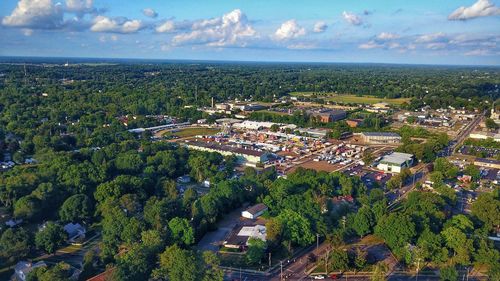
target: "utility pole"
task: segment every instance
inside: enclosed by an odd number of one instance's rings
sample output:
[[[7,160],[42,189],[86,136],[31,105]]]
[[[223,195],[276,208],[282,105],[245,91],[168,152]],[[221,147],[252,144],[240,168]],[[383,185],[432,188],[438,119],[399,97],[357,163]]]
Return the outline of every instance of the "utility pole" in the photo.
[[[240,276],[239,278],[241,281],[242,277],[242,270],[240,266]]]
[[[283,263],[284,262],[280,261],[280,280],[283,281]]]
[[[316,238],[317,242],[316,240],[317,244],[316,251],[318,251],[319,245],[319,235],[317,232],[316,236],[317,240]]]
[[[419,268],[420,262],[420,258],[417,258],[417,262],[416,277],[416,281],[418,281]]]
[[[271,260],[272,262],[271,255],[271,251],[269,254],[269,267],[271,267]]]

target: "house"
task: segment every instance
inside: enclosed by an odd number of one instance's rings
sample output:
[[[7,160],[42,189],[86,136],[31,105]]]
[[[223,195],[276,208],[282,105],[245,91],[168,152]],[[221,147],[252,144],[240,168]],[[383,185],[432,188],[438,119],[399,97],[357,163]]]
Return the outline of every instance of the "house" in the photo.
[[[413,160],[414,158],[412,154],[411,154],[395,152],[385,156],[380,160],[378,165],[377,166],[378,169],[388,172],[399,173],[405,168],[410,168],[413,164]]]
[[[223,243],[225,247],[229,248],[245,250],[248,246],[248,240],[252,238],[256,238],[265,241],[267,236],[266,232],[266,228],[264,225],[252,224],[247,225],[236,225]]]
[[[26,280],[29,273],[34,269],[40,267],[45,267],[48,265],[43,261],[41,261],[34,264],[32,262],[26,261],[19,261],[15,266],[15,272],[11,279],[15,280],[24,281]]]
[[[268,210],[268,207],[264,204],[260,203],[251,207],[244,211],[242,211],[241,216],[245,218],[251,219],[255,219],[260,216],[266,211]]]
[[[76,239],[85,237],[86,229],[81,225],[77,223],[75,224],[71,223],[67,223],[63,228],[68,235],[69,239],[70,242],[74,242]]]

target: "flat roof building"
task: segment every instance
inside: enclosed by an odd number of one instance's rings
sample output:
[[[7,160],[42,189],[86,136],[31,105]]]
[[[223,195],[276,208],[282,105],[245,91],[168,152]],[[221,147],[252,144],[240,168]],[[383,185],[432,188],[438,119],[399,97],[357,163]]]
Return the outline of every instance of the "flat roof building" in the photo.
[[[363,141],[363,142],[368,143],[379,144],[400,143],[401,141],[401,136],[398,134],[390,132],[364,132],[360,134]]]
[[[500,161],[491,159],[480,158],[476,158],[474,161],[474,165],[482,167],[497,169],[500,169]]]
[[[251,224],[246,225],[239,225],[235,226],[229,235],[223,243],[225,247],[245,250],[247,248],[249,239],[252,238],[260,239],[266,241],[267,236],[266,229],[265,225]]]
[[[379,162],[377,166],[378,169],[388,172],[399,173],[405,168],[408,168],[412,166],[414,161],[414,156],[411,154],[395,152],[392,153],[383,157]]]
[[[237,157],[239,162],[248,166],[254,167],[258,164],[267,162],[268,160],[273,154],[269,152],[252,149],[245,148],[236,146],[222,145],[216,143],[208,142],[186,142],[186,146],[190,149],[201,151],[216,152],[226,156],[227,155],[233,155]]]

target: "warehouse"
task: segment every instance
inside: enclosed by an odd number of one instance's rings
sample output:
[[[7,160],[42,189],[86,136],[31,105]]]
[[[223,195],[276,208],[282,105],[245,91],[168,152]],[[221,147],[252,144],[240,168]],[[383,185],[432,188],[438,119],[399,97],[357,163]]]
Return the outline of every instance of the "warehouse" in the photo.
[[[477,158],[476,158],[474,162],[474,165],[487,168],[500,169],[500,161],[491,159]]]
[[[401,136],[395,133],[389,132],[365,132],[361,133],[361,135],[362,140],[366,143],[379,144],[383,144],[400,143],[401,141]]]
[[[238,147],[226,145],[220,145],[215,143],[193,142],[187,142],[186,144],[189,149],[211,152],[216,152],[221,154],[225,156],[228,155],[233,155],[237,157],[240,163],[249,166],[254,167],[258,164],[262,164],[268,161],[270,157],[273,157],[273,154],[269,152],[252,149],[247,149],[242,147]]]
[[[383,157],[379,162],[377,166],[378,169],[388,172],[399,173],[405,168],[410,168],[413,164],[414,158],[412,154],[411,154],[395,152],[390,154]]]

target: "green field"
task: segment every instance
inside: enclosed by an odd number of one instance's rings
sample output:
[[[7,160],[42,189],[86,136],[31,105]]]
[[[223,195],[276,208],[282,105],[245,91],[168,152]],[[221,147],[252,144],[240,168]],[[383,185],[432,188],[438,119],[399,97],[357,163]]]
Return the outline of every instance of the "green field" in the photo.
[[[395,98],[391,99],[387,98],[381,98],[373,96],[365,96],[345,95],[341,95],[333,93],[325,93],[303,92],[293,92],[289,94],[297,97],[309,97],[314,95],[319,98],[323,98],[327,101],[332,101],[340,103],[359,104],[372,104],[382,102],[384,102],[395,105],[400,105],[404,103],[409,103],[412,98]]]
[[[221,131],[220,130],[216,128],[188,128],[184,129],[180,129],[179,131],[172,131],[160,132],[161,136],[170,136],[174,135],[180,137],[178,138],[182,138],[193,137],[199,135],[212,135],[217,133]]]

